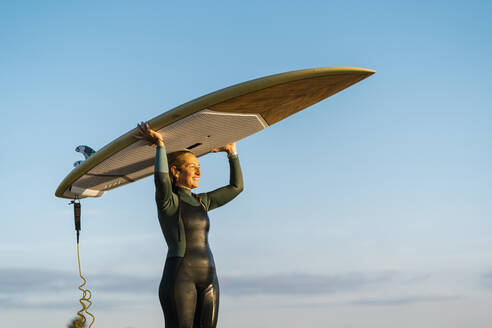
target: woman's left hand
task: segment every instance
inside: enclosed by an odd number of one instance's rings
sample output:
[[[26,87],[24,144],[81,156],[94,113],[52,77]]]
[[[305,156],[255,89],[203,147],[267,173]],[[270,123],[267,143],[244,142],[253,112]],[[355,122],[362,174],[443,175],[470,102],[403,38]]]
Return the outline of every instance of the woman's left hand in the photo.
[[[237,152],[236,143],[234,142],[235,143],[231,143],[222,147],[220,147],[212,150],[210,151],[214,153],[219,152],[227,152],[228,156],[232,154]]]
[[[150,126],[148,122],[142,122],[137,125],[137,127],[138,133],[133,135],[134,137],[138,139],[143,140],[149,145],[151,145],[164,146],[164,144],[162,136],[159,132],[154,131]]]

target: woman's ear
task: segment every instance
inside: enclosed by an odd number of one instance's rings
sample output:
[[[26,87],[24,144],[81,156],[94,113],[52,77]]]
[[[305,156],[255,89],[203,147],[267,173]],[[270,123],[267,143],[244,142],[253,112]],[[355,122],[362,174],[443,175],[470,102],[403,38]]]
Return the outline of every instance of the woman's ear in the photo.
[[[179,172],[178,168],[174,165],[170,167],[170,172],[173,177],[177,180]]]

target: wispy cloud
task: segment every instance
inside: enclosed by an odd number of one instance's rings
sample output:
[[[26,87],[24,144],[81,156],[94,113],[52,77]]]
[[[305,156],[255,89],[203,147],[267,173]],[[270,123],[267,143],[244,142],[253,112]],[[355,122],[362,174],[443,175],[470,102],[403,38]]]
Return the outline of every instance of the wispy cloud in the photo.
[[[413,283],[428,279],[429,275],[421,275],[413,278],[393,272],[381,273],[352,273],[333,275],[299,273],[260,275],[224,276],[220,277],[221,292],[225,295],[236,296],[246,296],[265,295],[274,296],[295,295],[307,297],[361,291],[374,286],[380,287],[384,285]],[[0,269],[0,308],[43,308],[48,309],[73,307],[73,304],[60,301],[54,295],[65,292],[70,293],[74,292],[81,281],[76,273],[55,270],[37,269]],[[157,294],[160,278],[160,273],[151,278],[127,274],[93,274],[88,276],[86,287],[95,292],[100,292],[119,300],[125,299],[125,295],[140,295],[145,298],[150,294]],[[362,299],[353,301],[344,305],[357,306],[385,306],[409,304],[419,302],[444,301],[456,299],[456,297],[442,297],[427,296],[423,297],[406,297],[387,299]],[[52,298],[41,302],[35,302],[42,294]],[[98,302],[98,307],[111,307],[115,304],[105,305]],[[487,278],[492,288],[492,272]]]
[[[154,277],[143,277],[131,275],[109,275],[105,274],[103,275],[97,275],[92,278],[94,288],[102,291],[116,293],[157,293],[161,277],[158,274]]]
[[[371,298],[361,299],[353,301],[347,303],[347,305],[358,306],[396,306],[407,305],[416,303],[429,302],[440,302],[455,301],[463,299],[463,296],[454,295],[452,296],[415,296],[411,297],[391,298],[381,298],[377,299],[375,298]]]
[[[44,292],[52,290],[57,292],[71,290],[82,282],[76,273],[70,273],[56,270],[34,269],[0,269],[0,294],[6,294],[15,293],[15,294]],[[87,287],[103,291],[114,292],[146,293],[151,292],[156,292],[159,283],[160,277],[153,278],[130,275],[112,274],[95,274],[86,276],[88,282]]]
[[[418,275],[407,278],[403,281],[404,283],[411,284],[419,283],[430,279],[432,275],[429,273],[425,273],[427,274]]]
[[[0,309],[64,309],[77,307],[78,303],[73,301],[72,293],[77,292],[77,287],[83,282],[76,273],[72,273],[55,270],[37,269],[5,268],[0,270]],[[142,295],[152,293],[156,294],[160,277],[152,278],[124,275],[95,274],[88,276],[86,288],[94,292],[103,292],[109,294],[115,293],[119,295],[114,302],[108,301],[96,301],[97,308],[113,308],[117,306],[128,305],[137,294]],[[133,296],[129,298],[121,297],[125,293]]]
[[[63,297],[58,296],[58,300],[47,300],[40,297],[36,299],[26,299],[21,296],[14,295],[16,296],[4,297],[0,297],[0,310],[19,309],[55,310],[68,309],[80,309],[82,308],[77,298]],[[126,299],[119,299],[112,301],[101,301],[101,300],[92,298],[93,305],[90,309],[94,309],[94,305],[98,309],[114,309],[123,306],[129,306],[135,309],[135,300],[130,298]]]
[[[45,310],[52,309],[65,309],[77,307],[77,303],[73,302],[53,301],[48,301],[44,300],[36,301],[22,299],[21,297],[17,297],[13,296],[14,297],[6,297],[0,298],[0,309],[47,309]]]
[[[72,286],[73,286],[73,275],[63,272],[55,270],[33,269],[0,269],[0,293],[19,293],[45,291],[53,289],[56,290],[64,290]]]
[[[0,308],[6,309],[7,308],[12,308],[15,303],[12,297],[0,297]]]
[[[297,294],[308,295],[323,294],[355,290],[371,285],[391,282],[394,278],[395,273],[381,273],[373,274],[351,273],[343,275],[319,275],[303,273],[293,273],[291,274],[275,274],[259,276],[224,276],[220,279],[221,289],[224,293],[233,295],[272,294]],[[77,274],[54,270],[34,269],[0,269],[0,294],[19,293],[28,293],[46,291],[64,291],[71,290],[82,282]],[[132,275],[114,274],[94,274],[87,277],[89,288],[112,293],[156,293],[160,280],[160,274],[153,277],[144,277]]]
[[[492,290],[492,272],[489,272],[482,275],[482,281],[485,287],[488,289]]]
[[[232,295],[276,294],[280,295],[284,294],[297,295],[316,295],[333,293],[347,291],[351,291],[375,284],[388,283],[392,281],[395,274],[391,273],[369,274],[355,273],[351,273],[343,275],[318,275],[302,273],[294,273],[292,274],[276,274],[264,276],[246,276],[224,277],[220,279],[222,287],[221,289],[224,293]]]

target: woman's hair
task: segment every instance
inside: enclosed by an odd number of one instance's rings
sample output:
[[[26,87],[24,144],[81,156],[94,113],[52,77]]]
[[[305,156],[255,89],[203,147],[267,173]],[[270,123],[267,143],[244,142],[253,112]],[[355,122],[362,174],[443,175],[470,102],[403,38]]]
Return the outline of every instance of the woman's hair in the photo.
[[[181,151],[177,151],[167,154],[168,165],[169,169],[169,174],[174,192],[176,192],[176,180],[171,171],[171,167],[174,166],[179,167],[184,164],[186,163],[185,160],[184,155],[188,154],[192,154],[194,155],[191,151],[187,150],[179,150]],[[202,199],[199,195],[192,193],[193,197],[194,197],[199,201],[201,205],[205,210],[206,212],[206,207],[202,200]]]
[[[176,181],[171,171],[171,167],[174,166],[179,167],[185,164],[185,156],[183,155],[189,154],[193,154],[191,151],[187,150],[180,150],[167,154],[167,158],[169,170],[169,175],[171,179],[172,185],[175,186]]]

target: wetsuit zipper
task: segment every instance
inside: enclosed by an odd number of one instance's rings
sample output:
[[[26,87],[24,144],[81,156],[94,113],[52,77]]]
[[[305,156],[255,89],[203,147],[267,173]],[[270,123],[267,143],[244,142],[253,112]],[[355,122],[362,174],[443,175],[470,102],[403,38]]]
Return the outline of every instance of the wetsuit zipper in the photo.
[[[179,223],[181,218],[181,203],[179,195],[178,196],[178,214],[177,221],[178,225],[177,223],[178,235],[178,242],[181,241],[181,236],[180,227]]]

